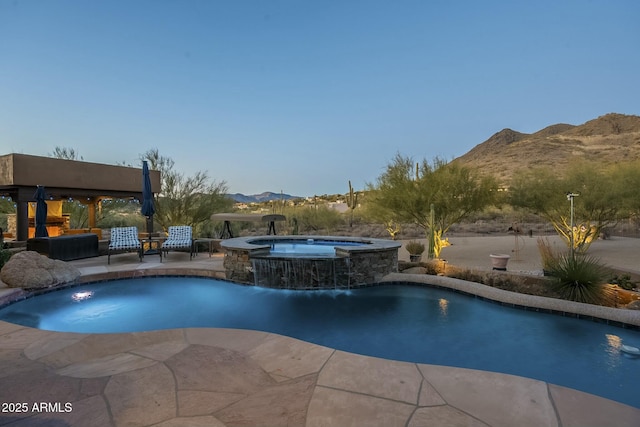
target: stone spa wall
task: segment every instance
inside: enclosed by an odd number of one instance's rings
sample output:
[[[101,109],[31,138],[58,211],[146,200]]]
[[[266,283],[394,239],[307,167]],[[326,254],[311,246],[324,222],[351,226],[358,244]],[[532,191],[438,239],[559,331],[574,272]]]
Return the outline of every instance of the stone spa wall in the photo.
[[[365,286],[380,282],[385,275],[398,271],[398,249],[401,243],[379,239],[368,239],[337,237],[297,236],[296,241],[305,241],[309,238],[316,240],[337,240],[335,254],[331,256],[316,255],[310,256],[297,256],[293,254],[271,254],[268,245],[261,244],[255,245],[250,241],[264,241],[265,237],[240,238],[223,241],[221,245],[225,252],[224,265],[227,280],[264,287],[291,289],[346,289]],[[340,247],[339,241],[365,243],[359,246]],[[269,236],[269,240],[293,240],[291,236]]]

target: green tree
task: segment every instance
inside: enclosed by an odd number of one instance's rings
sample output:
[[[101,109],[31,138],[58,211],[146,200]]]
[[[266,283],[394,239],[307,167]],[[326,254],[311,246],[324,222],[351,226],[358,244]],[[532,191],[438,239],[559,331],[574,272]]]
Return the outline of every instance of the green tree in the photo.
[[[362,213],[364,220],[374,223],[382,223],[392,239],[392,240],[396,240],[398,235],[402,229],[402,222],[397,212],[392,209],[390,209],[372,202],[374,191],[363,192]]]
[[[209,222],[211,214],[218,212],[222,212],[231,208],[233,204],[232,200],[226,196],[227,188],[226,182],[211,181],[206,172],[199,171],[191,176],[186,176],[175,169],[175,162],[171,158],[160,155],[158,149],[151,149],[140,156],[140,161],[148,160],[150,169],[160,171],[161,177],[161,188],[155,197],[155,206],[156,212],[153,219],[165,229],[172,225],[189,225],[197,229],[202,228]]]
[[[547,168],[537,168],[518,172],[513,177],[509,191],[509,199],[512,206],[529,209],[549,222],[570,247],[573,236],[573,249],[580,253],[586,252],[593,240],[597,238],[605,227],[615,224],[626,209],[625,204],[630,191],[639,191],[629,187],[625,182],[625,174],[613,169],[608,169],[592,162],[580,161],[571,164],[563,173]],[[574,197],[573,222],[573,231],[571,227],[571,208],[568,193],[578,194]]]
[[[15,214],[16,210],[14,202],[8,198],[2,196],[0,199],[0,226],[6,233],[7,229],[7,214]]]
[[[480,175],[474,169],[454,163],[449,163],[436,157],[431,163],[425,159],[416,164],[411,158],[397,154],[374,185],[369,183],[371,209],[380,211],[381,216],[393,212],[394,218],[389,219],[405,222],[412,222],[423,228],[430,245],[429,257],[439,257],[441,249],[448,244],[444,236],[451,226],[472,214],[481,210],[495,201],[497,196],[497,184],[494,178]]]
[[[616,185],[621,186],[620,199],[616,202],[619,202],[622,216],[628,217],[640,222],[640,160],[630,162],[620,163],[608,168]]]

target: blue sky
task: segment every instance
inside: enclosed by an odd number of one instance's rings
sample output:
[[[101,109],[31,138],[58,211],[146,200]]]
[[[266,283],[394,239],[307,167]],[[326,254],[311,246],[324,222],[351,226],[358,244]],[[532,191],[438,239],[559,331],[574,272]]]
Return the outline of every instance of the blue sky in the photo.
[[[73,148],[87,161],[111,164],[118,162],[136,163],[138,155],[153,147],[174,160],[178,169],[188,175],[205,170],[213,180],[226,181],[230,191],[248,194],[270,191],[306,196],[347,192],[349,179],[357,190],[376,180],[396,153],[419,158],[457,158],[505,127],[529,134],[554,123],[580,124],[609,112],[640,115],[640,3],[636,0],[486,1],[351,1],[347,0],[297,1],[134,0],[124,1],[0,0],[0,153],[49,154],[57,146]]]

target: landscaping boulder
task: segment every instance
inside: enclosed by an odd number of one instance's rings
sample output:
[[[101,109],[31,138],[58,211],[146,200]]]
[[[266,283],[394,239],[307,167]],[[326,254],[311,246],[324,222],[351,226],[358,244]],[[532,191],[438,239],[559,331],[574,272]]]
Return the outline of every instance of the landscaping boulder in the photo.
[[[14,254],[0,271],[0,278],[7,286],[17,288],[46,288],[67,283],[74,282],[81,274],[77,268],[63,261],[50,259],[33,251],[24,251]]]
[[[427,269],[424,267],[418,266],[414,266],[416,267],[411,267],[401,271],[403,272],[401,273],[410,274],[427,274]]]
[[[640,310],[640,300],[636,300],[629,303],[625,306],[627,309],[638,310]]]

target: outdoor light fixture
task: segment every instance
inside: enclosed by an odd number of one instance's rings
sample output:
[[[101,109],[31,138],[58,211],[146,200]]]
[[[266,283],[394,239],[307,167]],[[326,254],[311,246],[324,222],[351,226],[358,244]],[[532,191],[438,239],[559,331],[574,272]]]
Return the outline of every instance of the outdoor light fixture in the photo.
[[[570,249],[571,257],[573,260],[574,254],[574,198],[580,195],[579,193],[567,192],[566,194],[567,198],[570,202]]]
[[[94,293],[93,291],[78,291],[80,292],[75,292],[71,297],[73,301],[79,302],[85,300],[86,300],[92,297]]]

